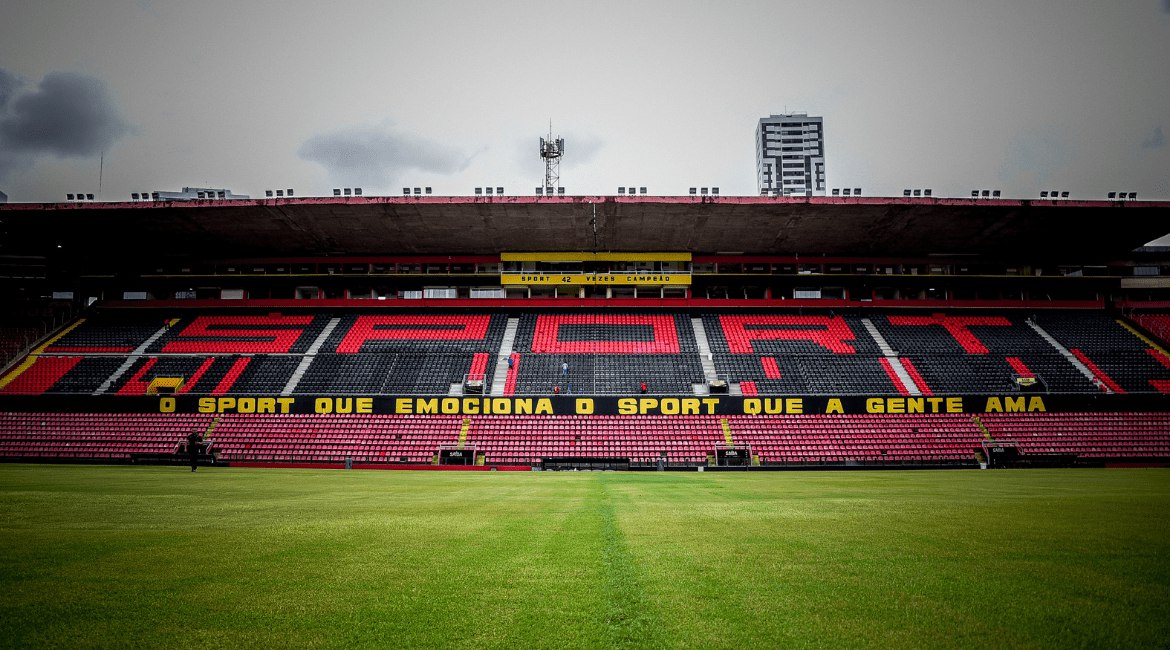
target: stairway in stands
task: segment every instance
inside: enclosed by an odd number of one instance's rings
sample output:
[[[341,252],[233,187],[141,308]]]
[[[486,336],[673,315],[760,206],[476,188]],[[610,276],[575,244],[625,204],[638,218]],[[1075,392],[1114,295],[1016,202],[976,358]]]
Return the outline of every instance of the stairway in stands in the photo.
[[[500,348],[497,354],[497,359],[490,390],[490,394],[494,396],[504,396],[509,367],[507,362],[512,353],[519,322],[518,318],[509,318],[505,330]]]

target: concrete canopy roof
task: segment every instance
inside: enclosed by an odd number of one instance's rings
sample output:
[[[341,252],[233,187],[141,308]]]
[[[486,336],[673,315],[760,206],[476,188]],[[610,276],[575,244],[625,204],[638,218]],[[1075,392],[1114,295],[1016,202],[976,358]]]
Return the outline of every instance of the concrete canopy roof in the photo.
[[[638,197],[503,197],[362,197],[136,203],[11,204],[0,206],[4,255],[43,254],[60,245],[79,258],[203,258],[400,255],[493,255],[505,251],[558,251],[573,250],[727,252],[749,255],[817,255],[871,257],[916,257],[928,255],[978,255],[988,258],[1087,263],[1117,258],[1170,231],[1170,202],[1129,201],[1109,202],[989,200],[920,198]]]

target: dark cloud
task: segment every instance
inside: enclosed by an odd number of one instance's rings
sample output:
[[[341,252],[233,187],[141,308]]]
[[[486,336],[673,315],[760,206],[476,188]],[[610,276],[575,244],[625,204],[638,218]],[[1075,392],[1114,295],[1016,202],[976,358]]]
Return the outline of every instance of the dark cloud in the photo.
[[[401,133],[390,127],[368,126],[355,126],[317,135],[305,140],[297,154],[303,159],[317,163],[324,167],[334,181],[380,187],[389,186],[400,178],[403,174],[412,170],[448,175],[463,171],[470,162],[470,157],[453,148],[417,136]]]
[[[0,69],[0,115],[9,101],[9,100],[23,83],[19,78],[3,69]]]
[[[1151,135],[1142,141],[1142,148],[1147,149],[1156,149],[1164,147],[1166,144],[1166,139],[1161,125],[1156,126]]]
[[[123,119],[103,81],[86,75],[64,72],[48,73],[35,88],[26,88],[27,83],[5,70],[0,69],[0,180],[16,171],[31,168],[41,156],[74,157],[97,156],[132,130],[129,124]]]
[[[83,157],[97,155],[131,130],[115,106],[104,82],[95,78],[75,73],[55,72],[46,75],[35,90],[19,94],[9,100],[6,113],[0,120],[0,144],[9,151],[38,154],[51,154],[64,157]]]

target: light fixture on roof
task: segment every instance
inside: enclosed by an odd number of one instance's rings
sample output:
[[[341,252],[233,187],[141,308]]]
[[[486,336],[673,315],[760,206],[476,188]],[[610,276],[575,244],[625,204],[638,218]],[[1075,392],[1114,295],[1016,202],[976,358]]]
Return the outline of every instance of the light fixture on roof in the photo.
[[[643,195],[647,195],[647,187],[643,186],[639,188],[639,193]]]
[[[544,192],[544,188],[539,186],[535,188],[535,194],[538,196],[542,196]]]

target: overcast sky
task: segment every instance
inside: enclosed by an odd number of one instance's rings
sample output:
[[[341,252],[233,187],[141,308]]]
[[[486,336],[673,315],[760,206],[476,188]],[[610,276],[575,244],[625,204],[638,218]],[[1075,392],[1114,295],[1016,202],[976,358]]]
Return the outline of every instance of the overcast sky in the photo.
[[[128,199],[131,192],[210,185],[260,197],[266,188],[294,188],[299,195],[330,194],[333,187],[362,186],[367,194],[400,194],[402,186],[429,185],[442,195],[470,195],[476,185],[504,186],[509,194],[531,194],[544,175],[536,144],[549,126],[567,141],[561,181],[570,194],[614,194],[618,185],[645,185],[651,194],[683,194],[689,186],[715,185],[725,194],[755,195],[753,133],[760,116],[794,110],[825,117],[827,184],[862,188],[869,195],[899,195],[906,187],[933,188],[937,196],[967,196],[972,188],[1000,188],[1007,197],[1034,198],[1041,189],[1069,190],[1078,198],[1104,198],[1109,190],[1137,191],[1142,199],[1170,199],[1170,0],[1064,0],[780,1],[427,1],[8,0],[0,18],[0,188],[14,201],[62,201],[66,192],[98,192],[99,158],[104,150],[102,200]]]

